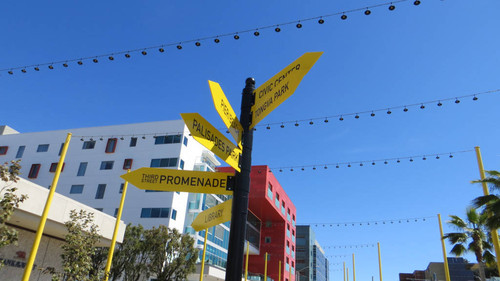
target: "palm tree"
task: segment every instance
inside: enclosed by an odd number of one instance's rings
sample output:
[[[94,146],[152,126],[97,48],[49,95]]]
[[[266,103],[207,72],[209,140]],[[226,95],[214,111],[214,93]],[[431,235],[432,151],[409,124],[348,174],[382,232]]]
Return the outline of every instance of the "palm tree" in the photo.
[[[493,194],[478,197],[473,200],[473,205],[477,208],[484,207],[483,215],[485,213],[487,217],[486,221],[486,225],[492,230],[500,229],[500,196]],[[481,180],[472,181],[472,183],[488,183],[490,190],[500,190],[500,171],[485,171],[489,175],[485,179]]]
[[[468,252],[474,253],[479,266],[480,277],[482,281],[486,280],[485,276],[484,263],[485,261],[490,264],[495,262],[494,257],[490,251],[492,248],[488,234],[487,236],[488,230],[485,224],[488,215],[478,213],[475,208],[468,208],[466,212],[467,217],[466,221],[459,217],[454,215],[450,215],[451,220],[447,222],[449,224],[455,227],[458,232],[450,233],[445,234],[443,238],[448,239],[451,244],[454,245],[450,252],[456,256],[461,256]]]

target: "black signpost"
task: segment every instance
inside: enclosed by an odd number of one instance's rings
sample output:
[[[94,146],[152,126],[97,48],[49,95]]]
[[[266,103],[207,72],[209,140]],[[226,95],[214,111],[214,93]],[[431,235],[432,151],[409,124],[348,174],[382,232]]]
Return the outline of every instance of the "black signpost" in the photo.
[[[242,155],[240,159],[241,172],[236,172],[236,185],[233,192],[232,218],[231,220],[228,253],[225,281],[241,281],[242,275],[244,247],[246,234],[246,226],[248,211],[250,185],[251,157],[253,142],[253,129],[250,129],[252,119],[251,110],[254,100],[255,80],[252,78],[247,78],[245,87],[242,94],[241,112],[240,121],[243,127],[242,140]]]

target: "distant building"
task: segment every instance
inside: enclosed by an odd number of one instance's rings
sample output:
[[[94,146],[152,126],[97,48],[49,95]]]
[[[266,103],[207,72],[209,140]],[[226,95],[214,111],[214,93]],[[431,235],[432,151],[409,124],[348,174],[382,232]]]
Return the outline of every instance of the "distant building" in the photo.
[[[297,271],[298,281],[329,281],[329,272],[328,261],[323,250],[316,239],[315,234],[311,227],[307,225],[302,226],[300,224],[297,228]]]
[[[83,210],[94,213],[94,221],[98,228],[101,239],[98,246],[110,247],[116,219],[112,217],[60,194],[55,193],[53,199],[35,260],[30,280],[51,281],[51,275],[42,273],[40,269],[51,267],[61,272],[61,246],[67,233],[64,223],[70,219],[70,210]],[[18,245],[8,245],[0,249],[0,259],[5,264],[0,271],[0,280],[19,280],[23,275],[36,234],[49,190],[26,180],[21,179],[12,186],[18,187],[17,194],[25,194],[29,197],[14,211],[13,215],[8,223],[18,231]],[[125,230],[125,224],[121,221],[117,238],[118,243],[122,242]],[[0,192],[4,192],[5,182],[0,181]]]
[[[421,270],[416,270],[412,273],[400,273],[399,276],[399,280],[402,281],[422,281],[426,280],[425,275],[425,271]]]
[[[425,271],[416,271],[412,274],[408,273],[399,273],[400,281],[404,281],[425,280],[433,281],[446,280],[444,266],[444,262],[431,262]],[[464,258],[458,257],[449,257],[447,258],[450,277],[450,280],[455,281],[474,281],[475,279],[473,268],[474,264],[468,263]]]

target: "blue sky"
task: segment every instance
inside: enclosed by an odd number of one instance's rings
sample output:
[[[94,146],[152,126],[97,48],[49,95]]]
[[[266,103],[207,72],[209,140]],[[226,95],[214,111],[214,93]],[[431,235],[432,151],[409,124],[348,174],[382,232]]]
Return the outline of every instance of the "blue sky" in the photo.
[[[445,155],[438,160],[431,155],[481,148],[486,169],[499,169],[498,126],[498,93],[478,95],[477,102],[468,97],[455,104],[453,98],[499,89],[498,74],[500,55],[498,31],[500,2],[493,0],[470,1],[462,0],[425,0],[417,7],[410,1],[397,2],[395,11],[388,11],[388,4],[372,9],[368,17],[362,11],[348,12],[344,22],[338,16],[324,17],[325,23],[321,25],[316,20],[302,21],[302,29],[295,28],[296,21],[387,3],[383,1],[224,1],[196,1],[49,1],[5,1],[0,4],[0,21],[2,40],[0,47],[1,122],[23,132],[28,132],[178,119],[183,112],[198,112],[219,129],[224,126],[213,106],[207,80],[218,81],[239,116],[240,96],[246,77],[255,77],[258,86],[305,52],[324,51],[323,56],[305,77],[295,93],[257,126],[254,139],[253,164],[269,164],[298,209],[298,223],[313,223],[318,240],[331,257],[331,280],[342,280],[341,262],[346,261],[352,273],[351,254],[356,254],[356,278],[362,281],[378,275],[377,247],[336,249],[327,246],[340,245],[381,244],[384,280],[398,280],[398,273],[424,269],[429,262],[443,261],[436,214],[441,213],[445,220],[449,214],[463,215],[471,200],[481,194],[481,188],[469,183],[479,176],[474,152],[458,153],[451,159]],[[164,54],[152,49],[145,56],[133,51],[129,59],[118,53],[113,61],[101,56],[97,64],[86,59],[81,67],[72,61],[66,69],[58,62],[51,71],[44,64],[37,73],[30,66],[25,74],[18,69],[10,76],[7,69],[139,49],[166,44]],[[318,222],[363,222],[430,217],[424,222],[347,227],[314,226]],[[357,120],[353,115],[344,116],[344,122],[332,117],[327,124],[317,119],[313,125],[301,121],[298,127],[288,122],[282,130],[277,123],[377,110],[375,118],[364,112]],[[350,167],[299,170],[301,166],[352,162],[365,161],[361,168],[358,162]],[[273,28],[259,30],[261,35],[257,38],[251,33],[240,33],[240,40],[233,40],[234,32],[286,23],[278,34]],[[181,44],[182,50],[175,49],[177,43],[225,34],[218,45],[211,40],[200,40],[201,46],[195,46],[194,41]],[[394,107],[447,99],[440,108],[434,102],[423,109],[410,105],[407,112]],[[420,155],[410,161],[371,164],[371,160],[395,158]],[[295,166],[294,171],[278,171],[283,166]],[[384,113],[392,107],[392,115]],[[453,230],[445,226],[445,232]]]

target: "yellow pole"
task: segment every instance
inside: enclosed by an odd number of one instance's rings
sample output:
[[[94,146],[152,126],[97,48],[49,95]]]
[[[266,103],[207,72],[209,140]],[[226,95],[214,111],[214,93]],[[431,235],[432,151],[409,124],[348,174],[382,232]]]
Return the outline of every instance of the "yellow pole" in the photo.
[[[496,255],[497,259],[496,260],[497,265],[497,269],[500,270],[500,251],[499,238],[497,230],[493,230],[489,233],[491,233],[492,238]],[[484,180],[485,176],[485,174],[481,155],[480,148],[481,147],[476,146],[475,149],[480,175],[481,180]],[[489,191],[486,183],[484,182],[482,183],[483,191],[484,195],[489,195]]]
[[[265,262],[264,277],[264,281],[267,281],[267,258],[268,254],[266,251],[265,256]]]
[[[104,281],[108,281],[109,277],[112,260],[116,243],[117,235],[119,228],[119,221],[120,223],[123,208],[126,194],[128,185],[128,181],[125,181],[123,187],[121,199],[116,218],[115,226],[112,239],[111,245],[108,253],[107,262],[105,269],[105,277]],[[130,172],[130,169],[128,169],[127,172]]]
[[[355,265],[355,255],[353,252],[352,256],[353,264],[353,281],[356,281]]]
[[[61,154],[50,189],[46,202],[39,224],[30,254],[23,276],[22,281],[29,281],[30,276],[37,253],[40,242],[51,205],[52,201],[57,185],[59,178],[64,162],[66,154],[72,134],[68,133],[64,144],[62,149]]]
[[[203,281],[204,270],[205,258],[206,251],[207,245],[207,241],[208,229],[209,228],[205,229],[204,244],[202,258],[200,273],[200,281]]]
[[[438,218],[440,230],[440,238],[442,246],[444,261],[444,265],[446,281],[450,281],[450,277],[448,264],[447,260],[446,249],[443,235],[443,231],[442,227],[441,218],[440,214],[438,214]]]
[[[346,281],[346,271],[345,262],[343,262],[343,278],[344,276],[343,280]]]
[[[379,275],[380,281],[384,280],[382,278],[382,272],[381,257],[380,248],[380,244],[381,243],[377,242],[378,249],[378,253],[379,267]]]
[[[279,276],[278,281],[281,281],[281,259],[279,262],[279,275],[278,278]]]
[[[249,252],[249,241],[247,241],[247,247],[246,256],[245,271],[245,281],[247,280],[248,272],[248,268]]]

